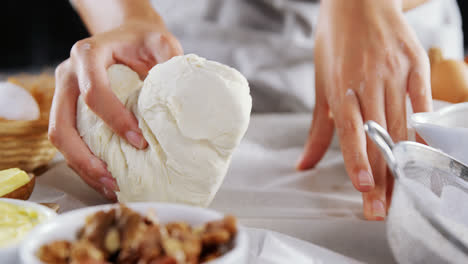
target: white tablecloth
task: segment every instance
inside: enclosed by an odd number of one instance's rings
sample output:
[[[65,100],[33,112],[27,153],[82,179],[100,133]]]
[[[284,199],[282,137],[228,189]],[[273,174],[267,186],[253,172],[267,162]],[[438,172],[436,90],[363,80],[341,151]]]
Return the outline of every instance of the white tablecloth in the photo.
[[[234,155],[230,169],[221,188],[210,207],[217,210],[238,216],[244,226],[273,230],[304,240],[360,261],[372,263],[395,263],[385,238],[385,222],[368,222],[362,219],[361,196],[353,187],[345,172],[343,161],[336,140],[324,159],[316,169],[305,172],[298,172],[293,168],[301,152],[310,123],[311,114],[266,114],[268,115],[253,115],[248,132]],[[60,204],[62,212],[85,206],[108,202],[86,185],[81,180],[66,164],[59,155],[50,166],[50,169],[38,178],[38,183],[31,199],[40,202],[55,202]]]

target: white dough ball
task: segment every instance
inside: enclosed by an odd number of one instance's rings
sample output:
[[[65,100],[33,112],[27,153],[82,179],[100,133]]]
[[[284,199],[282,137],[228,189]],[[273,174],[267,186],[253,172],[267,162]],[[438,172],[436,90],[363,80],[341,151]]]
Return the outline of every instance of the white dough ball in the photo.
[[[38,119],[40,115],[40,110],[38,105],[36,101],[32,95],[28,91],[21,87],[12,83],[6,82],[0,82],[0,118],[11,120],[16,120],[29,121]]]
[[[77,126],[81,135],[94,154],[107,163],[108,169],[117,180],[120,190],[118,200],[124,202],[149,201],[176,202],[202,206],[208,206],[219,188],[227,172],[234,149],[238,146],[248,126],[252,104],[248,82],[238,71],[225,65],[201,58],[196,55],[177,56],[166,62],[155,66],[142,84],[135,72],[123,65],[113,65],[107,70],[112,89],[120,100],[135,114],[149,146],[146,150],[137,150],[111,131],[85,104],[80,96],[78,103]]]

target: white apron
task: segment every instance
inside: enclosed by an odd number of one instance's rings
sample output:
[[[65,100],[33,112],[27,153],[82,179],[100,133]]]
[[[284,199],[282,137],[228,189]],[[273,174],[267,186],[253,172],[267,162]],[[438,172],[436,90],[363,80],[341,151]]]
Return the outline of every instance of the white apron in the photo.
[[[185,53],[196,53],[201,56],[227,64],[240,70],[249,81],[254,102],[253,107],[254,112],[310,112],[314,104],[314,68],[313,59],[314,33],[317,22],[319,6],[318,1],[308,0],[152,0],[154,6],[163,17],[169,28],[181,42]],[[455,0],[430,0],[429,2],[407,13],[406,17],[426,49],[432,46],[440,46],[448,57],[463,58],[463,40],[460,14]]]

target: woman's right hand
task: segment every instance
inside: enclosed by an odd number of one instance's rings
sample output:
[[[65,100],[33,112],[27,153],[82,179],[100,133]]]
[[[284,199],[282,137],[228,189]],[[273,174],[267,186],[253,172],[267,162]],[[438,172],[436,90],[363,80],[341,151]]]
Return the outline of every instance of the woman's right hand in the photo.
[[[116,28],[106,32],[98,33],[89,38],[78,41],[71,49],[70,57],[58,66],[55,73],[56,85],[50,117],[49,128],[49,139],[63,155],[70,167],[77,172],[84,181],[96,190],[112,200],[116,200],[115,191],[119,190],[115,180],[107,170],[106,164],[94,155],[81,138],[76,127],[76,108],[78,96],[81,95],[88,107],[98,116],[117,134],[136,148],[144,149],[147,145],[134,115],[126,109],[110,89],[107,74],[107,67],[117,63],[126,65],[131,68],[143,78],[154,65],[169,60],[171,57],[184,54],[178,41],[166,28],[163,23],[133,20],[125,23]]]

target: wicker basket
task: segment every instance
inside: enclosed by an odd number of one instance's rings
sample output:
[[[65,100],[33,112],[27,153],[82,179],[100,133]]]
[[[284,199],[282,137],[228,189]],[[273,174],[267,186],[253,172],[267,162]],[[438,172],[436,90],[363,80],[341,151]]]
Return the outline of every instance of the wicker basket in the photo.
[[[54,78],[50,74],[32,75],[27,75],[23,74],[9,78],[8,81],[16,84],[28,90],[37,101],[40,108],[41,114],[39,120],[29,121],[0,120],[0,169],[4,169],[16,167],[27,171],[31,171],[42,166],[47,165],[56,154],[56,150],[48,139],[48,128],[49,114],[54,88]]]

